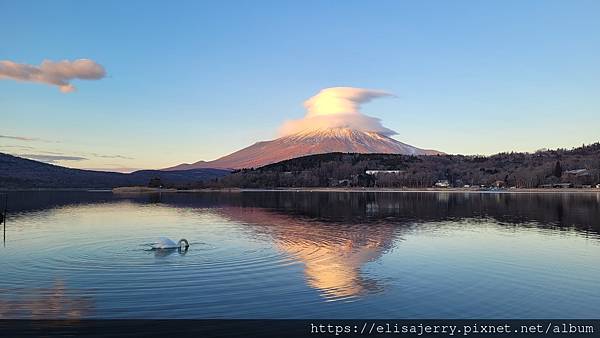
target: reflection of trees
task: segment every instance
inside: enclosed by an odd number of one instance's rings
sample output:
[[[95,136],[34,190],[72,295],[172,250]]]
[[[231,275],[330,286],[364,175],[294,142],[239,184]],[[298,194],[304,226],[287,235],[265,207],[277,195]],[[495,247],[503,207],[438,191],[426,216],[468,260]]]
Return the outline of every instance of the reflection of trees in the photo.
[[[90,297],[85,297],[69,295],[70,291],[62,282],[58,281],[50,288],[34,288],[22,290],[0,290],[0,294],[5,294],[0,299],[0,319],[5,318],[58,319],[79,319],[85,317],[89,317],[93,310],[94,306],[94,300]],[[16,295],[13,291],[17,291]]]
[[[309,285],[321,291],[324,296],[330,298],[345,298],[379,290],[381,286],[374,280],[369,278],[360,271],[363,265],[378,258],[387,250],[392,247],[396,230],[393,226],[379,225],[350,225],[322,222],[314,220],[301,218],[257,208],[244,208],[228,207],[219,209],[221,214],[230,219],[252,226],[251,230],[256,234],[267,235],[272,239],[279,250],[293,257],[304,264],[304,271]]]
[[[280,192],[213,193],[185,194],[164,194],[163,203],[180,206],[203,207],[237,206],[242,207],[264,208],[291,216],[298,216],[310,218],[325,222],[338,222],[355,224],[366,223],[419,222],[453,220],[472,218],[492,218],[501,223],[516,225],[531,224],[541,227],[560,227],[600,233],[600,193],[575,193],[571,194],[559,193],[517,193],[407,192],[403,193],[385,192]]]
[[[513,193],[409,192],[400,193],[388,192],[304,192],[282,191],[257,191],[253,192],[238,192],[168,193],[158,196],[138,195],[123,197],[114,196],[110,193],[67,192],[13,193],[9,200],[9,208],[12,212],[47,209],[65,205],[127,201],[144,204],[157,203],[194,208],[232,206],[266,208],[279,211],[289,215],[301,215],[327,221],[337,221],[349,223],[364,223],[386,221],[431,221],[480,217],[493,218],[503,223],[513,224],[534,223],[540,226],[572,227],[576,229],[600,233],[600,193]]]

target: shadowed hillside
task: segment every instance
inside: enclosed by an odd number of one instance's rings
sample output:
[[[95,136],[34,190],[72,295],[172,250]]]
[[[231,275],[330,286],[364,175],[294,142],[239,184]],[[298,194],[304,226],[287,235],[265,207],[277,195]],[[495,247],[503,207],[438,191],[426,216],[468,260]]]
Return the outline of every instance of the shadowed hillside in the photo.
[[[75,169],[53,165],[0,153],[0,189],[49,188],[110,188],[122,186],[147,186],[152,179],[165,186],[184,186],[228,175],[228,171],[216,169],[200,169],[164,172],[156,170],[145,170],[134,172],[129,174]]]

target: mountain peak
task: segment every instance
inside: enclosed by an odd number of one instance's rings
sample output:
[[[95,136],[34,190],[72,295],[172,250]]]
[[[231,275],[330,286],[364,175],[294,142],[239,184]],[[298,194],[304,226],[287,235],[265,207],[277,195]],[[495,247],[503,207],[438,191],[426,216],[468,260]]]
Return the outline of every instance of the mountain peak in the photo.
[[[431,155],[444,154],[438,151],[422,149],[403,143],[377,132],[371,131],[363,131],[345,127],[335,128],[309,129],[268,141],[262,141],[213,161],[201,161],[191,164],[183,164],[163,170],[182,170],[202,168],[236,169],[258,167],[277,162],[298,157],[316,154],[334,152],[357,153],[387,153],[413,155]]]
[[[297,133],[284,136],[280,139],[288,139],[298,141],[302,140],[305,141],[321,141],[327,139],[334,139],[359,141],[365,138],[377,139],[381,140],[389,138],[379,133],[372,131],[364,131],[348,128],[325,128],[321,129],[312,129],[301,131]]]

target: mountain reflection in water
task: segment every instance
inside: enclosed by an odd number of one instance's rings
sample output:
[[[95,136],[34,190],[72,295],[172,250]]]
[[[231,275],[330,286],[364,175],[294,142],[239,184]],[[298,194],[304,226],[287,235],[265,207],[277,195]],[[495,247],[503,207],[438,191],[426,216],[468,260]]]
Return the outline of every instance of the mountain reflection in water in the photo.
[[[391,248],[396,238],[396,229],[392,226],[380,224],[371,225],[365,224],[357,224],[349,227],[343,224],[327,223],[316,220],[307,220],[257,208],[226,207],[219,209],[219,213],[229,219],[252,227],[252,231],[268,235],[275,243],[278,250],[290,255],[304,264],[304,270],[308,283],[312,287],[320,290],[325,297],[335,299],[346,298],[359,295],[363,293],[376,291],[381,287],[376,280],[370,279],[361,274],[361,267],[368,262],[376,260],[387,250]]]

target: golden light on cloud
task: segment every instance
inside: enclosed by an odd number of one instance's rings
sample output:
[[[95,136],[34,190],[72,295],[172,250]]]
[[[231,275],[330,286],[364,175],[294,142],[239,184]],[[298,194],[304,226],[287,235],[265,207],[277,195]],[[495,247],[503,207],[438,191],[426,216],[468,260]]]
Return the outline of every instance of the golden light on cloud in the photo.
[[[384,91],[349,87],[333,87],[321,90],[319,93],[305,101],[304,105],[307,110],[307,117],[312,117],[322,115],[349,114],[360,114],[360,105],[368,102],[375,98],[390,96],[394,96]]]
[[[394,131],[384,127],[381,123],[379,119],[365,115],[360,110],[361,105],[377,98],[394,96],[384,91],[361,88],[345,87],[333,87],[324,89],[304,102],[306,113],[305,117],[301,119],[288,121],[284,123],[280,130],[280,134],[287,135],[313,130],[317,130],[337,128],[348,128],[362,131],[375,132],[385,135],[392,135],[396,134]]]

